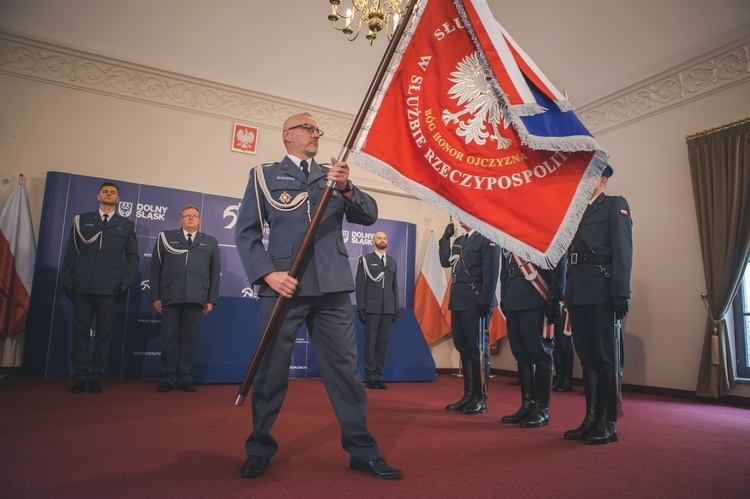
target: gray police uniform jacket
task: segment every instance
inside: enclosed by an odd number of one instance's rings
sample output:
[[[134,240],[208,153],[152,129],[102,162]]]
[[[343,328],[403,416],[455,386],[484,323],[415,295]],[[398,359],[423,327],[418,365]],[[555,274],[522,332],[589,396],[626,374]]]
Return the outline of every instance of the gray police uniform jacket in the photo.
[[[358,262],[355,281],[356,285],[356,290],[355,294],[357,310],[363,310],[367,313],[394,315],[398,309],[397,263],[393,258],[386,256],[385,268],[381,259],[375,251],[361,256]],[[382,274],[384,275],[380,281],[373,280],[370,276],[376,279]],[[370,275],[365,270],[366,265]]]
[[[62,285],[74,285],[76,293],[103,295],[113,295],[119,284],[124,283],[131,287],[136,275],[139,259],[134,222],[118,215],[115,211],[105,228],[98,212],[89,212],[78,215],[78,225],[80,233],[76,230],[75,220],[68,239],[62,269]],[[122,271],[123,254],[126,262],[124,275]]]
[[[309,180],[305,181],[304,172],[286,155],[281,162],[257,167],[252,170],[239,212],[236,226],[235,239],[237,249],[250,284],[258,284],[260,296],[278,296],[263,280],[263,276],[275,271],[289,271],[291,265],[325,189],[327,169],[314,162],[310,162]],[[294,296],[313,296],[330,293],[355,291],[354,282],[342,233],[342,222],[345,215],[347,222],[369,226],[377,220],[378,210],[375,200],[354,186],[355,202],[351,203],[341,194],[335,191],[330,199],[297,278],[299,283]],[[262,169],[270,201],[259,184],[258,169]],[[263,221],[269,225],[268,248],[263,247]],[[293,208],[295,198],[305,192],[309,198]]]
[[[488,239],[475,231],[469,239],[466,234],[457,238],[451,246],[449,239],[441,238],[439,242],[439,256],[442,267],[446,268],[451,267],[451,288],[449,300],[449,311],[475,310],[478,304],[493,306],[497,306],[496,289],[498,281],[500,262],[500,248]],[[456,264],[451,266],[451,259],[454,255],[458,257]]]
[[[548,286],[548,291],[546,301],[540,294],[530,280],[527,280],[518,265],[512,253],[503,251],[502,269],[500,275],[502,309],[507,310],[525,310],[545,307],[548,300],[556,302],[562,300],[565,283],[566,261],[564,256],[561,259],[553,270],[547,270],[534,265],[534,269],[544,280]]]
[[[621,196],[607,196],[603,192],[587,207],[567,255],[568,260],[566,284],[564,297],[566,305],[586,305],[609,302],[614,296],[630,298],[631,294],[630,286],[633,256],[632,235],[632,219],[627,201]]]
[[[153,249],[150,273],[151,301],[162,300],[162,305],[183,304],[190,303],[205,306],[207,302],[214,304],[218,302],[221,268],[219,247],[216,238],[200,232],[195,232],[192,247],[188,245],[182,229],[161,232]]]

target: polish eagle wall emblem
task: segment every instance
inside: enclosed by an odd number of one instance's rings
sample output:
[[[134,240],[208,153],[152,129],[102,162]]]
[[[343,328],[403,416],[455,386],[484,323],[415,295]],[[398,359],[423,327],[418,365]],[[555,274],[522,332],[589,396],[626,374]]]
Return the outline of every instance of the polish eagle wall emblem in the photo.
[[[257,127],[235,123],[234,125],[232,141],[232,151],[254,154],[256,154],[259,131]]]

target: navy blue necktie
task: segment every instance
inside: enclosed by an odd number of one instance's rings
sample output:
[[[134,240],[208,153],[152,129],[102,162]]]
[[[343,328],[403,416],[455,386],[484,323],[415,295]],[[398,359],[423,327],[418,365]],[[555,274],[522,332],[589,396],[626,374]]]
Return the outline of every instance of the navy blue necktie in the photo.
[[[187,237],[188,248],[192,246],[192,234],[188,234]]]
[[[108,214],[104,214],[103,217],[103,226],[106,226],[108,222],[109,216]]]
[[[302,160],[300,164],[300,166],[306,178],[308,178],[309,174],[308,162],[306,160]]]

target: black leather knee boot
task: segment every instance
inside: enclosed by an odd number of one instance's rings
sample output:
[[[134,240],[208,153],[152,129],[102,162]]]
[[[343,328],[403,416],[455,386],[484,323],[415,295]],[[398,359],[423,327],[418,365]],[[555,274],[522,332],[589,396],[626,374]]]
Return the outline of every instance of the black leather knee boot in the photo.
[[[501,422],[507,424],[519,424],[528,416],[532,409],[534,402],[533,386],[534,372],[534,365],[526,363],[519,363],[518,368],[521,393],[521,406],[514,414],[502,417]]]

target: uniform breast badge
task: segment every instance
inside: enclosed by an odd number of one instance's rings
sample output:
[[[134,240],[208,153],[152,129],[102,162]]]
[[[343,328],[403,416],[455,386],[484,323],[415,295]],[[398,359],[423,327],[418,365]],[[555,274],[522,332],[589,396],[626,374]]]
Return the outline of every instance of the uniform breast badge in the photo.
[[[292,198],[292,197],[288,192],[284,191],[280,196],[279,198],[279,202],[285,205],[287,205],[291,202]]]

